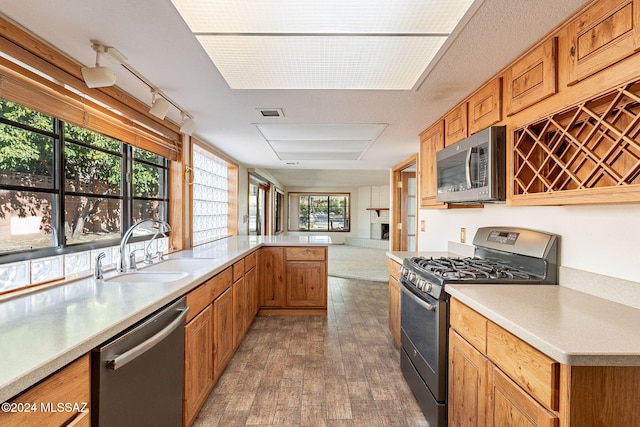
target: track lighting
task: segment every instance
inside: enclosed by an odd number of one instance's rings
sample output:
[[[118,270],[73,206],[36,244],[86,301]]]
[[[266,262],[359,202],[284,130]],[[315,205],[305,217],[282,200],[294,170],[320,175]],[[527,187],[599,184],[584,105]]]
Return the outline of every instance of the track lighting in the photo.
[[[152,106],[148,113],[160,119],[164,119],[168,111],[170,104],[166,99],[159,95],[157,90],[152,89]]]
[[[84,81],[89,88],[106,87],[114,85],[116,81],[116,77],[114,71],[107,67],[100,66],[99,61],[101,54],[106,52],[106,47],[93,41],[92,47],[96,52],[96,60],[95,67],[82,67],[81,71]]]
[[[180,130],[180,132],[189,136],[191,136],[195,128],[195,120],[189,115],[187,113],[181,112],[182,118],[182,122]]]

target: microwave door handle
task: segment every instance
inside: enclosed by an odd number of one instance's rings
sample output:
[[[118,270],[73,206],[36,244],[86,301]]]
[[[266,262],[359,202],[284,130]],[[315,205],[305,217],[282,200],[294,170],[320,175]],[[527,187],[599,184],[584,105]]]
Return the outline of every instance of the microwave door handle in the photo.
[[[471,170],[470,172],[471,166],[471,159],[473,150],[468,148],[467,152],[465,168],[465,172],[466,180],[468,187],[470,190],[472,188],[471,175]]]

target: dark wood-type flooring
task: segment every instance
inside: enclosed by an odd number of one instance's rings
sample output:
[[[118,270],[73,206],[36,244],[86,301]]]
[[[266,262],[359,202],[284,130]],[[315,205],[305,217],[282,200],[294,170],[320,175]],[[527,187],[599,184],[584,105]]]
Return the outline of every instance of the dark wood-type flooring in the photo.
[[[428,426],[400,371],[398,351],[393,344],[388,329],[388,285],[380,282],[359,281],[329,277],[328,316],[258,316],[249,332],[215,387],[195,422],[194,426],[368,426]]]

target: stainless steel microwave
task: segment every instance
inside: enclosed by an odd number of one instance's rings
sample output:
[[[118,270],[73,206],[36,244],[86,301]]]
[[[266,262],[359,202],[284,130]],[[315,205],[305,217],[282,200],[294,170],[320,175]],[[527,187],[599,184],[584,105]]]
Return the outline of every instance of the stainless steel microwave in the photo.
[[[473,203],[500,202],[505,200],[506,192],[506,132],[504,126],[494,126],[483,130],[441,150],[436,153],[437,187],[436,201],[452,203]]]

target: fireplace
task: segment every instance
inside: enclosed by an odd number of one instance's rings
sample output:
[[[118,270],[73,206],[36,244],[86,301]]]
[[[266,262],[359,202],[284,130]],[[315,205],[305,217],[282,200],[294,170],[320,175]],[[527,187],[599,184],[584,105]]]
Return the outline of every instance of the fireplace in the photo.
[[[382,223],[381,226],[381,239],[384,240],[389,240],[389,226],[388,222],[387,224]]]

